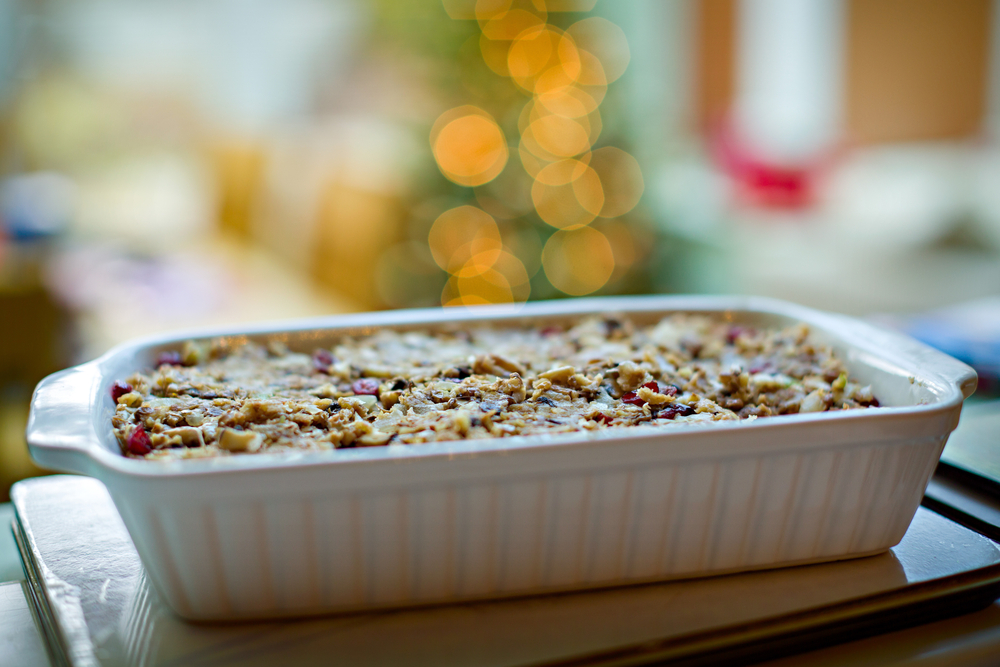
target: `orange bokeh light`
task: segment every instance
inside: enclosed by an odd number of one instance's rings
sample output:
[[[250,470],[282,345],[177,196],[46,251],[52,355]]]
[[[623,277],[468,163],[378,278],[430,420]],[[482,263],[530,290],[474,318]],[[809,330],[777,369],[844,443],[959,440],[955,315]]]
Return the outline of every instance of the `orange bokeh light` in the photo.
[[[523,32],[530,29],[538,29],[544,25],[544,19],[533,13],[522,9],[512,9],[495,16],[482,26],[482,35],[489,40],[513,41]]]
[[[532,121],[525,135],[526,142],[529,134],[539,148],[546,153],[562,158],[571,157],[589,151],[591,146],[589,122],[585,118],[569,118],[553,114],[548,114]],[[529,150],[533,147],[529,142],[527,145]]]
[[[536,178],[543,168],[553,161],[558,159],[554,156],[550,156],[550,160],[543,159],[535,155],[527,146],[525,142],[525,137],[522,135],[518,148],[518,152],[523,168],[532,178]],[[536,148],[535,150],[541,150]]]
[[[606,236],[599,231],[588,226],[574,231],[558,231],[550,237],[542,252],[542,262],[545,273],[551,284],[561,291],[574,296],[589,294],[603,287],[609,280],[614,270],[615,262],[613,250]]]
[[[521,184],[523,205],[507,201],[511,193],[497,188],[502,179],[475,193],[481,205],[505,220],[503,239],[494,218],[480,208],[464,205],[441,214],[432,227],[428,237],[435,262],[451,274],[440,298],[445,306],[470,306],[524,301],[530,293],[530,275],[520,254],[531,254],[532,274],[541,268],[553,286],[569,295],[591,294],[622,275],[637,261],[642,248],[623,216],[638,204],[645,184],[636,158],[616,147],[592,148],[604,128],[599,110],[609,84],[623,75],[631,58],[624,32],[605,18],[591,17],[576,22],[564,31],[547,23],[547,11],[590,11],[596,0],[464,0],[475,4],[474,16],[481,28],[479,47],[487,66],[533,96],[518,118],[518,153],[530,180],[519,170],[502,171],[508,156],[502,132],[493,118],[476,107],[464,107],[442,114],[431,133],[431,142],[439,168],[450,180],[463,185],[484,185],[502,173]],[[544,222],[557,229],[542,248],[537,231],[521,240],[518,217],[532,208]]]
[[[541,73],[552,57],[556,50],[556,46],[559,36],[551,26],[543,24],[529,29],[519,35],[511,46],[508,58],[508,68],[512,77],[523,79],[534,77]]]
[[[540,170],[532,187],[532,199],[539,217],[548,224],[559,229],[574,229],[587,225],[596,218],[604,203],[604,197],[599,176],[586,164],[577,160],[563,160],[549,165]]]
[[[595,112],[599,105],[590,94],[573,85],[545,87],[545,74],[536,85],[536,103],[551,113],[570,118],[578,118]],[[558,72],[558,68],[552,68]]]
[[[605,85],[616,80],[624,73],[630,60],[630,52],[626,36],[621,28],[608,20],[600,17],[590,17],[574,23],[566,31],[566,35],[572,38],[581,56],[581,62],[586,70],[586,61],[584,54],[590,54],[601,66],[600,83]],[[596,85],[596,81],[586,82],[581,77],[581,83]]]
[[[486,267],[475,256],[449,279],[442,292],[442,305],[475,305],[520,302],[526,301],[530,293],[530,285],[529,276],[522,262],[510,252],[504,250],[496,255],[491,265]]]
[[[599,214],[601,217],[610,218],[624,215],[633,209],[638,203],[644,190],[644,181],[638,161],[630,154],[615,147],[604,147],[591,152],[589,163],[600,179],[604,195],[604,202]]]
[[[496,223],[490,215],[476,207],[466,205],[454,208],[444,212],[434,222],[428,234],[428,241],[433,259],[438,266],[451,273],[459,271],[474,258],[481,265],[490,266],[494,263],[502,248],[502,240]]]
[[[502,131],[491,115],[476,107],[462,106],[448,111],[441,115],[432,127],[430,139],[433,153],[439,168],[447,178],[460,185],[471,186],[481,185],[493,179],[503,170],[508,158],[507,144]]]
[[[508,12],[512,5],[512,0],[474,0],[474,16],[480,23],[481,28],[487,22]]]
[[[509,50],[511,42],[507,41],[490,40],[485,35],[481,34],[479,40],[480,50],[485,63],[494,73],[506,77],[510,76],[507,63]]]

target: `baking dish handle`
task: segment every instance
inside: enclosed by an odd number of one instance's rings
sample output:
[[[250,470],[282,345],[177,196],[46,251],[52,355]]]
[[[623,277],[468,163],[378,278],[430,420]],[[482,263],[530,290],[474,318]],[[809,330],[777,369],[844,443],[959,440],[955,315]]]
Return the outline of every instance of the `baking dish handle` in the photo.
[[[36,388],[32,399],[26,435],[31,456],[40,466],[55,470],[88,474],[94,462],[90,455],[94,447],[98,447],[93,416],[100,380],[100,372],[96,361],[56,372],[41,381]]]
[[[855,335],[876,345],[883,353],[905,361],[906,365],[921,369],[921,372],[936,376],[945,383],[956,388],[967,399],[975,392],[978,381],[978,375],[972,367],[930,346],[907,335],[869,323],[846,317],[838,317],[841,321],[841,326],[854,331]]]

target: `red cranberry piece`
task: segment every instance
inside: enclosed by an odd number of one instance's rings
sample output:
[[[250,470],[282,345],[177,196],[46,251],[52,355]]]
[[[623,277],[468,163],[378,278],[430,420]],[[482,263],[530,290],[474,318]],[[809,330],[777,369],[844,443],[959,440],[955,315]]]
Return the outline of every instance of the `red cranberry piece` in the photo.
[[[321,373],[328,373],[328,369],[335,361],[335,359],[330,351],[323,349],[316,349],[312,356],[312,364],[315,370]]]
[[[758,358],[752,366],[747,371],[752,374],[761,373],[770,373],[776,370],[774,363],[769,360],[766,360]]]
[[[111,388],[111,394],[113,401],[117,404],[119,398],[123,395],[132,392],[133,388],[130,384],[120,381],[116,381]]]
[[[644,405],[647,402],[640,398],[639,398],[635,392],[628,392],[622,396],[622,402],[633,405],[640,406]]]
[[[564,332],[562,328],[558,326],[546,326],[540,330],[540,336],[547,337]]]
[[[182,365],[182,358],[179,352],[175,351],[166,351],[159,354],[157,358],[157,366],[166,365]]]
[[[609,425],[613,422],[613,418],[607,415],[601,414],[596,414],[593,418],[593,420],[600,423],[604,423],[605,425]]]
[[[750,330],[748,328],[738,325],[732,325],[729,329],[726,335],[726,339],[729,344],[734,344],[740,335],[744,333],[749,333]]]
[[[352,383],[351,388],[355,395],[378,395],[379,389],[379,384],[377,380],[372,378],[362,378]]]
[[[661,384],[655,381],[650,381],[642,386],[651,390],[670,397],[674,396],[679,392],[679,388],[673,385],[667,384]]]
[[[665,408],[658,413],[657,417],[665,419],[672,420],[679,416],[687,416],[695,413],[695,409],[690,406],[683,404],[674,404],[666,408]]]
[[[151,442],[146,430],[142,427],[135,427],[127,438],[127,445],[129,453],[141,456],[152,452]]]

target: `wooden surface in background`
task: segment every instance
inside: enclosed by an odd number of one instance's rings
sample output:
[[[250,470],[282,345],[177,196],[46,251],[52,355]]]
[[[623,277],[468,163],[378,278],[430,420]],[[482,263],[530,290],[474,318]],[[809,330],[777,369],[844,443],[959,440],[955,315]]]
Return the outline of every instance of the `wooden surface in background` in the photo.
[[[845,100],[844,118],[846,133],[852,141],[863,144],[941,139],[963,139],[980,133],[986,112],[987,80],[993,0],[848,0],[844,72]],[[699,131],[708,131],[723,121],[733,103],[736,86],[736,53],[739,5],[733,0],[697,0],[695,7],[694,85],[695,115]]]
[[[982,127],[985,110],[992,2],[987,0],[851,0],[848,6],[845,114],[847,127],[852,139],[866,143],[969,137],[978,134]]]
[[[696,106],[694,116],[697,120],[697,129],[703,132],[710,131],[725,120],[733,101],[735,85],[736,11],[735,0],[700,0],[696,3],[694,17],[696,38],[694,42],[695,74],[693,78],[695,88],[693,97]]]

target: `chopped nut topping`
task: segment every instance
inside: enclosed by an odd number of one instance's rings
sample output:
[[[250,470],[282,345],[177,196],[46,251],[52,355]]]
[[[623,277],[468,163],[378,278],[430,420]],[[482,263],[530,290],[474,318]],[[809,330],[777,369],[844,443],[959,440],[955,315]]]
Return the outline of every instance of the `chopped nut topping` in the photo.
[[[195,458],[262,452],[319,450],[552,433],[632,427],[670,428],[677,424],[757,419],[766,416],[879,406],[870,388],[853,381],[831,350],[811,342],[804,324],[781,330],[765,330],[699,315],[677,314],[649,326],[638,326],[623,316],[599,317],[535,328],[478,327],[452,332],[378,330],[367,336],[344,337],[329,347],[294,350],[282,338],[266,345],[189,342],[179,351],[161,353],[156,369],[116,382],[110,393],[117,405],[111,422],[126,455],[146,459]]]

